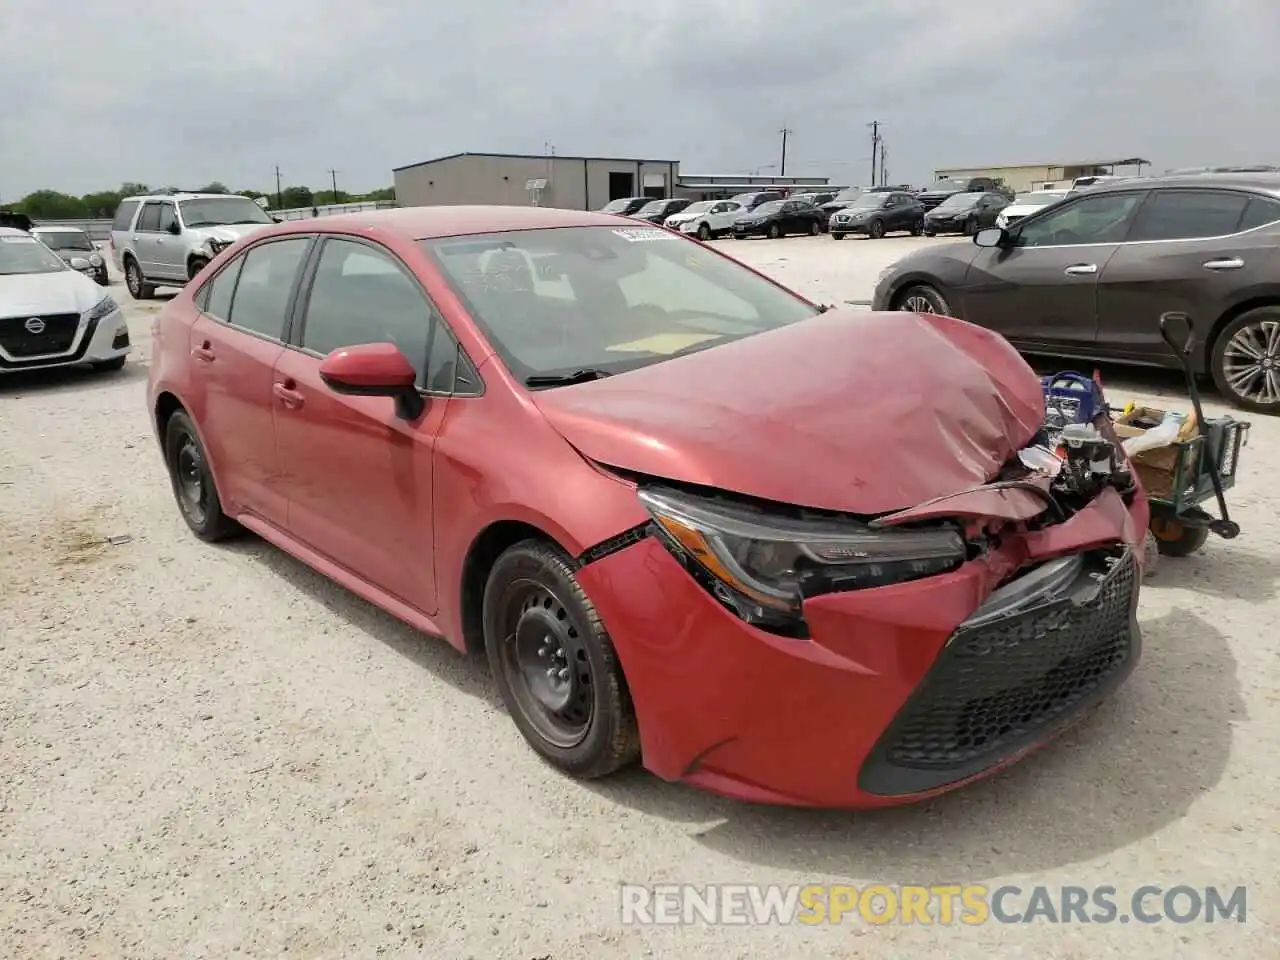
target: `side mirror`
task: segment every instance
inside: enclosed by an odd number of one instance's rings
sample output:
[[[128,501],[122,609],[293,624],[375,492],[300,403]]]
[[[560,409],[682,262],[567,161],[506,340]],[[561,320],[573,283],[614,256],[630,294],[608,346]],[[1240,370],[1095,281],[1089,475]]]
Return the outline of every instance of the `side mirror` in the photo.
[[[182,228],[176,221],[172,221],[166,229],[166,232],[173,235],[180,235]]]
[[[342,395],[377,397],[389,397],[396,400],[396,415],[406,420],[417,420],[425,407],[425,401],[416,388],[417,373],[403,353],[392,343],[369,343],[342,348],[329,354],[321,364],[319,372],[322,380],[331,391]]]
[[[1007,245],[1009,237],[1005,230],[998,228],[989,228],[979,231],[974,237],[974,243],[980,247],[993,248]]]
[[[90,271],[92,269],[90,263],[86,258],[80,257],[72,257],[69,263],[72,269],[82,272]]]
[[[282,218],[278,216],[271,215],[271,220],[276,223],[280,223],[284,222]]]

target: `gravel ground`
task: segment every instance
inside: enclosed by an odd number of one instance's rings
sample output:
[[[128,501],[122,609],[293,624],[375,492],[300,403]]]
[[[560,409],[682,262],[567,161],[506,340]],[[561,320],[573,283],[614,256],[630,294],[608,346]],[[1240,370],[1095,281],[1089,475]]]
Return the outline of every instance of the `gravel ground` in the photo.
[[[534,759],[495,700],[483,664],[466,662],[255,539],[213,548],[190,537],[173,505],[143,407],[149,324],[157,304],[134,304],[117,283],[138,348],[120,375],[72,373],[0,381],[0,565],[5,597],[0,633],[3,793],[0,809],[0,953],[5,957],[317,957],[418,956],[437,958],[851,958],[898,951],[914,958],[1280,957],[1275,864],[1280,860],[1280,668],[1266,631],[1280,620],[1280,516],[1266,477],[1280,474],[1280,422],[1256,420],[1244,478],[1231,499],[1244,534],[1182,561],[1166,560],[1142,596],[1146,656],[1130,682],[1088,722],[1035,757],[994,779],[918,807],[865,815],[750,808],[632,772],[598,785],[573,784]],[[619,882],[952,883],[1116,886],[1122,899],[1140,884],[1249,887],[1247,924],[1059,925],[624,928],[618,921]],[[844,241],[821,238],[721,243],[725,250],[828,302],[867,300],[881,267],[924,240]],[[1105,370],[1111,397],[1179,403],[1176,376]]]

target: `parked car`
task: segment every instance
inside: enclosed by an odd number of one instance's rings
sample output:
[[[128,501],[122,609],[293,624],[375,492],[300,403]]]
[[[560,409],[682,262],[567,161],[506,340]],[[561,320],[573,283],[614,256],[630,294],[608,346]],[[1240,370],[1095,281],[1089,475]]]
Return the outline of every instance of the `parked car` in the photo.
[[[790,195],[789,199],[798,200],[809,203],[820,208],[824,204],[833,200],[836,194],[833,192],[803,192],[801,193],[794,193]]]
[[[33,222],[26,214],[14,211],[4,210],[0,210],[0,228],[6,228],[13,229],[25,232],[29,232],[33,226]]]
[[[681,198],[671,198],[667,199],[652,200],[630,215],[635,219],[647,221],[659,225],[663,225],[668,217],[685,209],[693,202],[689,199]]]
[[[865,191],[860,187],[849,187],[836,194],[830,201],[819,205],[829,219],[830,215],[856,202]]]
[[[955,195],[967,193],[1000,193],[1011,199],[1012,193],[997,179],[986,177],[940,179],[917,194],[917,199],[925,206],[926,210],[931,210]]]
[[[139,300],[153,298],[157,285],[182,286],[193,278],[221,251],[239,239],[273,224],[275,220],[251,199],[235,195],[183,193],[124,198],[117,208],[111,228],[112,255],[118,268],[124,273],[130,296]]]
[[[1211,375],[1226,400],[1250,410],[1280,414],[1280,174],[1260,173],[1133,179],[1089,189],[1034,213],[1006,230],[984,231],[973,244],[938,246],[907,255],[886,272],[874,293],[876,309],[925,310],[957,316],[1000,333],[1027,353],[1175,367],[1177,363],[1158,331],[1158,318],[1164,311],[1184,311],[1194,319],[1196,335],[1191,362],[1198,373]]]
[[[1067,189],[1061,190],[1037,190],[1017,195],[1012,203],[1001,210],[996,219],[995,225],[1002,228],[1008,228],[1032,213],[1067,197],[1071,191]]]
[[[819,208],[799,200],[774,200],[763,203],[751,210],[739,214],[734,222],[732,236],[736,239],[744,239],[754,236],[764,236],[773,239],[796,233],[819,234],[825,229],[825,216]]]
[[[126,321],[116,302],[83,273],[78,263],[74,268],[28,232],[0,226],[0,373],[88,364],[98,371],[120,370],[124,365],[131,345]]]
[[[600,212],[624,216],[630,216],[649,203],[653,202],[653,198],[646,196],[642,197],[630,197],[614,199],[601,208]]]
[[[833,238],[839,240],[850,234],[864,234],[873,239],[878,239],[890,232],[905,231],[918,236],[923,228],[925,209],[917,199],[909,194],[898,192],[868,192],[846,207],[830,215],[828,230]]]
[[[942,203],[924,214],[923,231],[927,237],[945,233],[959,233],[970,237],[983,228],[993,226],[1000,212],[1010,205],[1010,200],[1002,194],[991,192],[956,193]]]
[[[705,241],[732,231],[734,221],[746,208],[741,204],[732,200],[711,200],[694,203],[677,213],[668,217],[664,225],[669,229],[677,229],[684,233],[696,235],[699,239]]]
[[[1071,187],[1072,191],[1077,191],[1132,178],[1118,175],[1090,175],[1078,177],[1073,179]]]
[[[753,210],[765,203],[784,200],[783,196],[780,192],[772,191],[760,191],[743,193],[733,196],[731,200],[740,204],[748,211]]]
[[[88,267],[81,271],[92,278],[101,286],[106,286],[110,283],[106,262],[86,232],[80,228],[65,226],[40,226],[31,228],[30,233],[52,250],[70,266],[73,260],[87,260]]]
[[[1024,757],[1117,688],[1139,658],[1136,606],[1147,503],[1103,472],[1101,493],[1069,499],[1003,482],[1043,425],[1039,379],[1001,338],[947,318],[823,309],[708,246],[669,232],[594,213],[546,208],[435,206],[290,222],[237,242],[161,310],[154,324],[147,402],[180,514],[196,537],[213,542],[246,528],[413,626],[487,658],[503,703],[532,749],[566,774],[596,779],[638,760],[657,776],[756,802],[851,807],[905,803],[963,785]],[[803,737],[778,717],[803,718]]]

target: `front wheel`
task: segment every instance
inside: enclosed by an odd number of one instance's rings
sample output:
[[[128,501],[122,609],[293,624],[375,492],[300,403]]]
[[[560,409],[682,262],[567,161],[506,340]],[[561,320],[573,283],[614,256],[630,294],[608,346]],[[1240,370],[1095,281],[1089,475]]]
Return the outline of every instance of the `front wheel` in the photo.
[[[872,239],[882,239],[885,235],[885,226],[882,220],[875,219],[871,221],[868,227],[868,236]]]
[[[1150,531],[1154,537],[1157,550],[1161,555],[1173,557],[1184,557],[1192,555],[1203,547],[1208,540],[1209,528],[1202,526],[1190,526],[1176,519],[1152,518],[1150,525]]]
[[[913,237],[918,237],[924,232],[922,223],[916,222],[910,227],[910,232]]]
[[[241,528],[235,521],[224,514],[213,476],[202,444],[192,421],[185,411],[179,410],[171,416],[166,427],[164,449],[174,494],[185,522],[195,535],[208,543],[222,540],[239,532]]]
[[[847,234],[840,232],[831,231],[831,235],[834,240],[842,240]]]
[[[487,657],[504,704],[524,738],[537,753],[564,772],[584,780],[606,776],[638,759],[640,751],[638,727],[631,698],[612,642],[589,598],[577,582],[571,559],[552,544],[528,539],[508,549],[497,559],[487,581],[483,599],[483,625]]]
[[[709,225],[704,222],[697,227],[697,236],[699,240],[705,242],[711,240],[711,231]]]
[[[193,279],[207,266],[210,261],[202,257],[193,257],[188,266],[188,271],[189,279]]]
[[[1226,399],[1236,406],[1254,412],[1272,414],[1280,414],[1280,306],[1262,306],[1248,311],[1228,323],[1217,336],[1212,349],[1210,367],[1215,384]]]
[[[821,224],[815,220],[811,222],[810,229],[810,234],[814,236],[819,236],[822,232]]]
[[[910,287],[902,293],[897,302],[897,309],[901,311],[949,316],[951,315],[948,303],[939,291],[933,287],[926,284],[918,284]]]
[[[963,235],[967,237],[973,237],[978,231],[977,221],[971,218],[964,222],[962,230]]]

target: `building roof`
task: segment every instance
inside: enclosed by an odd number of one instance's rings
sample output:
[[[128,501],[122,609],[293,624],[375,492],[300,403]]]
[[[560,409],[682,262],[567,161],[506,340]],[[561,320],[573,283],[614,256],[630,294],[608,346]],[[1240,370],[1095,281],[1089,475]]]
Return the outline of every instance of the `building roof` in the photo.
[[[1026,163],[1028,162],[954,166],[935,168],[935,173],[980,169],[1001,169],[1075,167],[1108,166],[1123,166],[1150,165],[1151,161],[1137,157],[1121,159],[1098,159]]]
[[[782,188],[811,188],[825,190],[836,190],[845,188],[832,185],[826,182],[807,182],[803,183],[750,181],[736,182],[705,182],[681,177],[677,185],[680,189],[713,191],[718,190],[731,190],[761,192],[770,192]]]
[[[532,155],[501,153],[460,152],[393,168],[392,173],[462,157],[479,157],[505,159],[552,160],[599,161],[625,163],[664,164],[671,165],[679,163],[675,160],[632,158],[593,157],[553,154]]]
[[[274,228],[275,232],[293,233],[382,231],[415,240],[483,233],[573,227],[624,225],[634,228],[638,225],[633,219],[595,212],[545,207],[502,205],[442,205],[373,210],[286,222]]]

